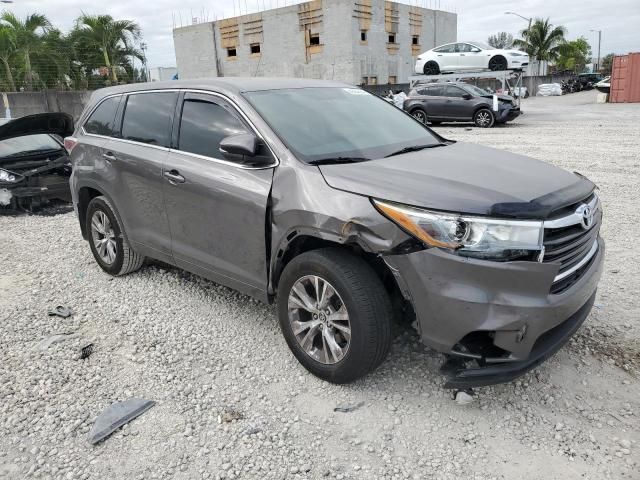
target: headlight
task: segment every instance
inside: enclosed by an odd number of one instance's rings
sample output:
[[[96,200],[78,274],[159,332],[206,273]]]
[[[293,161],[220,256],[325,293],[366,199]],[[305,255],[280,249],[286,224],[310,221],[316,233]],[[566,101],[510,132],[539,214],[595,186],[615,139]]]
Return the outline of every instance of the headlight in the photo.
[[[0,182],[9,183],[13,183],[17,182],[21,180],[22,176],[19,175],[9,171],[2,169],[0,169]]]
[[[509,56],[522,57],[527,55],[528,54],[516,52],[509,52],[508,54]]]
[[[526,221],[508,220],[460,215],[431,211],[384,201],[372,200],[379,211],[405,231],[421,241],[427,246],[442,248],[459,255],[489,260],[504,261],[519,259],[535,259],[542,248],[543,223],[539,221]]]

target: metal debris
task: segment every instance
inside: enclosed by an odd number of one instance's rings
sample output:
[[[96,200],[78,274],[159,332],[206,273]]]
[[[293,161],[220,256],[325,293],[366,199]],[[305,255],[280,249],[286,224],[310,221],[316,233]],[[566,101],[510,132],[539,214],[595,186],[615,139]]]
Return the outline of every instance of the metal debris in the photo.
[[[80,351],[79,359],[83,360],[89,357],[93,352],[94,345],[93,343],[89,343],[82,347]]]
[[[98,443],[120,427],[124,425],[140,415],[155,405],[154,401],[142,399],[131,399],[121,402],[116,402],[105,409],[96,419],[88,437],[88,441],[92,444]]]
[[[366,402],[362,401],[356,404],[350,405],[348,405],[338,406],[334,408],[334,412],[338,412],[347,413],[354,411],[364,406],[365,403]]]
[[[54,309],[49,311],[48,314],[50,316],[58,316],[63,318],[67,318],[71,316],[73,312],[70,308],[63,306],[58,306]]]

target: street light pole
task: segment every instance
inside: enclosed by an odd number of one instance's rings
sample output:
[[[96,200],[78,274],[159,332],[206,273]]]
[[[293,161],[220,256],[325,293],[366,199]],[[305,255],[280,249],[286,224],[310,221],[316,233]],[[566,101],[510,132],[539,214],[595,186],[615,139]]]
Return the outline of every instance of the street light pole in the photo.
[[[598,50],[596,67],[595,71],[598,72],[600,68],[601,45],[601,35],[602,31],[600,30],[596,30],[592,29],[591,32],[598,32]]]

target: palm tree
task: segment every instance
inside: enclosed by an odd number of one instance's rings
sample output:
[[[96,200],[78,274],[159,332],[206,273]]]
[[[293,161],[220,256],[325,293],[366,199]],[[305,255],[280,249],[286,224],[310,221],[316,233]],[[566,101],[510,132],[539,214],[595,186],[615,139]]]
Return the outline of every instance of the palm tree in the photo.
[[[118,80],[117,70],[120,64],[123,55],[130,55],[139,56],[133,45],[140,37],[140,28],[135,22],[128,20],[115,20],[109,15],[102,15],[92,16],[83,14],[77,21],[76,36],[80,42],[101,52],[104,60],[104,65],[108,69],[112,83],[116,84]]]
[[[559,56],[560,45],[564,42],[565,28],[561,26],[555,26],[550,23],[549,18],[545,19],[537,18],[530,29],[521,30],[522,39],[518,39],[514,40],[513,45],[524,49],[528,55],[538,61],[538,73],[540,73],[540,62],[554,60]]]
[[[15,91],[16,89],[11,68],[10,62],[16,51],[16,44],[15,33],[12,29],[5,25],[0,25],[0,61],[4,67],[7,87],[11,91]]]
[[[15,37],[16,52],[20,59],[24,73],[25,84],[27,89],[31,91],[33,84],[33,73],[31,60],[32,54],[44,53],[46,47],[43,41],[42,36],[52,27],[46,16],[39,14],[30,14],[23,21],[10,12],[3,12],[0,18],[0,23],[12,30]]]

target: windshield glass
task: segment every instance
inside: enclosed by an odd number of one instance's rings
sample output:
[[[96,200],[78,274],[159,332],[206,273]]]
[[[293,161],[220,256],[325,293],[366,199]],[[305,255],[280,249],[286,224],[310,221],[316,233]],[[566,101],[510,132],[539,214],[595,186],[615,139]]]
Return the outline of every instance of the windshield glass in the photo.
[[[495,48],[483,42],[482,42],[468,42],[484,50],[491,50]]]
[[[476,96],[484,96],[489,94],[487,91],[480,88],[474,85],[470,85],[468,84],[463,87],[468,91],[468,92]]]
[[[388,102],[358,88],[322,87],[259,91],[244,93],[249,101],[286,145],[301,161],[310,162],[322,159],[342,157],[355,157],[367,159],[381,158],[402,148],[410,146],[440,144],[438,138],[418,122]]]
[[[37,134],[35,135],[29,135],[1,140],[0,143],[0,157],[15,156],[23,152],[36,153],[39,151],[43,151],[58,150],[62,148],[61,144],[56,141],[49,134]]]

